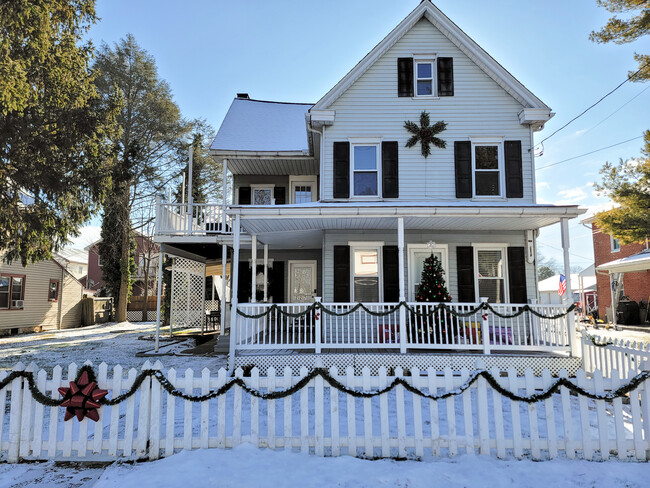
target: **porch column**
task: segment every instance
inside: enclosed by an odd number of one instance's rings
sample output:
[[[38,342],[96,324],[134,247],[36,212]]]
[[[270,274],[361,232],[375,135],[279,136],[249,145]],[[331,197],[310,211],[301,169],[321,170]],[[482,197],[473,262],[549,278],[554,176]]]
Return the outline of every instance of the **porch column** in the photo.
[[[251,247],[252,258],[251,259],[251,303],[256,303],[256,277],[257,255],[257,238],[254,233],[251,237],[252,242]]]
[[[222,182],[222,203],[221,226],[221,232],[224,233],[226,232],[226,220],[227,198],[227,173],[228,161],[224,159],[223,163]],[[224,280],[225,278],[225,272],[224,274]]]
[[[159,251],[158,258],[158,268],[157,291],[157,303],[156,322],[155,345],[155,352],[157,353],[159,350],[159,342],[161,319],[161,308],[162,286],[163,256],[164,257],[163,253]],[[167,291],[170,293],[170,290]]]
[[[228,361],[228,366],[229,372],[234,371],[236,346],[237,321],[238,317],[237,311],[238,305],[238,278],[240,242],[240,215],[236,214],[233,225],[234,229],[233,244],[233,255],[231,267],[232,284],[231,287],[231,306],[230,329],[230,341]]]
[[[399,277],[398,281],[399,285],[399,301],[402,302],[406,301],[405,292],[405,276],[404,253],[404,221],[403,217],[398,217],[398,269]],[[400,307],[399,313],[400,321],[400,353],[406,353],[407,340],[406,311],[404,307]]]
[[[564,269],[564,274],[566,278],[566,289],[564,301],[567,306],[569,306],[573,303],[571,283],[571,276],[569,250],[570,246],[568,223],[568,219],[564,217],[561,221],[561,237],[563,253]],[[567,317],[568,338],[572,356],[580,356],[580,348],[574,321],[574,313],[570,312]]]
[[[268,294],[268,244],[264,244],[264,252],[263,256],[264,264],[263,293],[263,301],[266,303],[268,300],[267,292]]]
[[[226,285],[227,253],[227,245],[222,243],[222,275],[221,292],[220,296],[221,300],[220,305],[221,310],[220,331],[220,335],[223,335],[225,332],[225,327],[227,310],[226,291]]]

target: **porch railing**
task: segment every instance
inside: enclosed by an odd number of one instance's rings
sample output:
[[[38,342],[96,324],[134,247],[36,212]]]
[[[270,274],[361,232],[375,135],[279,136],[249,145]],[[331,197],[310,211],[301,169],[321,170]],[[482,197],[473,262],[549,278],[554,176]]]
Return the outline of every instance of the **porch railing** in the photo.
[[[191,204],[165,203],[160,202],[157,207],[156,230],[156,235],[174,235],[203,236],[213,234],[232,234],[231,218],[224,214],[222,204],[198,203]]]
[[[492,304],[492,310],[474,311],[480,303],[446,303],[448,310],[436,308],[436,304],[417,302],[401,307],[396,303],[376,303],[364,304],[367,309],[352,310],[357,303],[322,303],[323,307],[333,313],[309,309],[311,304],[239,304],[238,310],[247,316],[260,316],[254,318],[237,315],[234,345],[239,350],[268,349],[272,348],[315,349],[317,353],[324,349],[430,349],[491,352],[496,351],[526,351],[571,352],[568,322],[567,307],[558,305],[528,305],[538,315],[528,312],[521,313],[522,304]]]

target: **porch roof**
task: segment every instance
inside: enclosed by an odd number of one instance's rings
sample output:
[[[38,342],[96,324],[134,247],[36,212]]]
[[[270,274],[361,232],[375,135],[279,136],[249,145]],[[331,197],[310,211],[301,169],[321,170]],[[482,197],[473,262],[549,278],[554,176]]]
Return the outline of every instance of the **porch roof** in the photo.
[[[316,202],[317,203],[274,206],[231,206],[227,212],[231,215],[240,215],[242,228],[251,234],[261,234],[271,232],[287,232],[338,229],[363,230],[384,229],[395,229],[397,217],[404,217],[405,230],[455,230],[459,231],[490,230],[515,231],[536,229],[557,223],[564,218],[574,218],[587,211],[574,205],[569,206],[537,205],[533,204],[513,206],[499,203],[477,206],[448,202],[440,205],[430,202],[391,202],[390,206],[383,202],[352,202],[348,203]]]
[[[641,271],[650,270],[650,249],[646,249],[634,255],[601,264],[595,269],[598,271],[605,271],[611,273],[620,273]]]

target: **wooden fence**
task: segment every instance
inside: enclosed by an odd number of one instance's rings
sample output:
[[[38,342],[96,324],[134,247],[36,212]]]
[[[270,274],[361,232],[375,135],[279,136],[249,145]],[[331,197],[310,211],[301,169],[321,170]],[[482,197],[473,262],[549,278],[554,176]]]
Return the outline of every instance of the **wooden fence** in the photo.
[[[596,370],[600,370],[605,377],[611,376],[613,370],[617,370],[622,374],[627,376],[631,374],[635,374],[641,371],[643,363],[650,360],[650,343],[632,342],[628,340],[624,341],[620,339],[609,339],[598,336],[593,336],[584,331],[582,334],[582,347],[583,367],[586,372],[590,373]]]
[[[611,458],[645,460],[650,448],[650,384],[641,381],[627,396],[608,401],[573,395],[565,386],[548,398],[534,403],[515,401],[498,393],[482,376],[464,390],[471,373],[467,370],[456,372],[413,369],[408,376],[398,367],[392,376],[382,367],[376,377],[367,369],[358,377],[350,367],[345,373],[332,368],[328,373],[344,387],[367,392],[388,386],[397,376],[424,394],[438,395],[453,392],[448,398],[433,401],[398,385],[386,393],[370,398],[361,398],[333,387],[319,375],[288,397],[273,399],[258,399],[236,384],[226,392],[204,401],[192,401],[171,395],[156,377],[147,376],[132,396],[115,406],[100,406],[98,422],[72,419],[63,421],[65,407],[44,405],[35,400],[26,378],[16,377],[0,393],[0,454],[9,462],[34,459],[81,460],[109,460],[119,458],[159,458],[183,450],[206,448],[230,448],[246,442],[264,448],[297,450],[322,456],[351,455],[370,458],[416,458],[481,454],[515,458],[550,459],[562,452],[567,458],[602,459]],[[213,377],[207,367],[197,375],[189,368],[181,376],[172,368],[164,374],[170,386],[187,395],[204,395],[232,381],[224,368]],[[254,391],[276,392],[291,388],[309,374],[304,367],[297,376],[287,367],[280,376],[271,367],[263,377],[256,368],[245,379],[240,368],[234,374]],[[505,373],[490,371],[502,389],[527,397],[548,388],[555,381],[547,370],[538,378],[529,369],[523,377],[512,370]],[[58,388],[65,387],[77,377],[78,367],[71,363],[65,375],[58,365],[50,374],[32,364],[26,370],[33,372],[36,388],[52,399],[61,399]],[[115,366],[110,377],[105,363],[96,368],[99,387],[108,390],[108,400],[128,391],[135,382],[139,371]],[[590,379],[581,369],[573,382],[589,392],[606,393],[628,382],[612,370],[612,378],[604,378],[598,369]],[[9,373],[0,372],[0,383]],[[142,370],[152,369],[147,361]],[[163,370],[158,361],[153,368]],[[13,370],[25,369],[20,363]]]

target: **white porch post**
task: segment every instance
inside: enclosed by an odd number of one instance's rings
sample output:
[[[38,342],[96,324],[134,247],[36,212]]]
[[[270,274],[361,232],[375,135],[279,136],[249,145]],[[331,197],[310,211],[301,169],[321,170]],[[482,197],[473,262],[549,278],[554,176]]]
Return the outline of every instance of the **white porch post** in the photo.
[[[236,214],[233,226],[234,226],[233,247],[233,255],[231,267],[232,284],[231,287],[231,306],[230,329],[230,343],[228,361],[228,368],[230,372],[234,371],[236,347],[237,324],[238,316],[237,312],[238,304],[238,277],[240,242],[240,215]]]
[[[157,353],[159,350],[159,338],[160,334],[161,314],[162,283],[163,259],[164,256],[162,252],[159,252],[158,257],[158,268],[157,291],[157,305],[156,322],[155,345],[155,352]],[[168,293],[170,292],[168,289]]]
[[[251,247],[251,256],[252,254],[251,263],[251,303],[256,303],[256,278],[257,256],[257,237],[254,233],[251,237],[252,242]]]
[[[227,311],[226,309],[227,305],[226,298],[226,283],[227,255],[227,245],[222,243],[222,274],[221,291],[220,295],[221,301],[220,305],[221,311],[220,335],[223,335],[225,332],[225,326],[227,315],[226,316]]]
[[[564,217],[561,221],[561,238],[563,251],[564,271],[566,281],[565,304],[569,307],[573,302],[571,283],[571,276],[569,250],[570,246],[568,223],[568,219]],[[572,356],[580,356],[579,342],[576,331],[573,311],[567,315],[566,320],[568,331],[568,336],[571,353]]]
[[[404,252],[404,221],[403,217],[398,217],[398,269],[399,277],[398,281],[399,285],[399,301],[402,302],[406,301],[405,292],[405,275]],[[406,311],[404,307],[400,307],[399,315],[400,319],[400,353],[406,353],[407,345]]]
[[[227,198],[226,200],[227,192],[227,173],[228,161],[224,159],[223,163],[222,184],[222,204],[221,227],[221,232],[225,234],[226,228],[226,220]],[[224,278],[225,280],[225,273]]]
[[[263,301],[266,303],[268,300],[268,244],[264,244],[264,251],[263,258],[264,262],[263,293]]]

